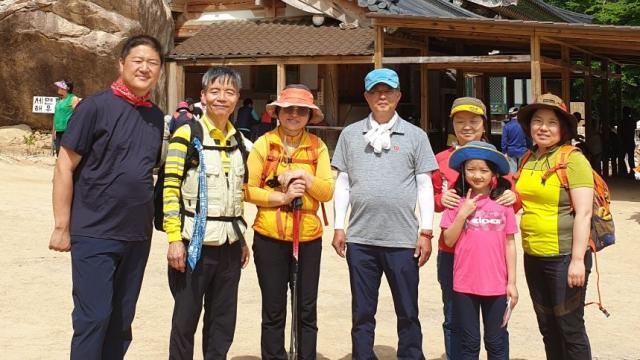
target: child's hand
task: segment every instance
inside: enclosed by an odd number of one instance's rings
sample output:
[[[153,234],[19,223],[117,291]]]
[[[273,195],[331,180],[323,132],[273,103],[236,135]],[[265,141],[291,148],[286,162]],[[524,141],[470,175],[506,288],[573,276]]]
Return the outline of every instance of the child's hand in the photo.
[[[517,288],[515,284],[508,284],[507,287],[507,291],[506,296],[511,299],[510,306],[512,310],[516,305],[518,303],[518,299],[519,297]]]
[[[471,197],[472,191],[470,188],[469,190],[466,197],[459,210],[458,214],[464,218],[466,219],[467,218],[475,212],[477,206],[477,202],[478,198],[483,194],[479,194],[474,197]]]

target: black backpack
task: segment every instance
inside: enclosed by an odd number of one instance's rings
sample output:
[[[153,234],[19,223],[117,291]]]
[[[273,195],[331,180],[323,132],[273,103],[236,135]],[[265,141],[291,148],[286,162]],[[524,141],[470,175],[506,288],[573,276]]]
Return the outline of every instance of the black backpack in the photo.
[[[198,166],[199,162],[199,158],[198,153],[193,144],[193,139],[198,138],[202,143],[203,133],[202,125],[197,121],[187,120],[176,122],[175,130],[185,125],[189,125],[191,134],[184,163],[183,176],[186,176],[187,171],[192,168]],[[165,165],[164,163],[166,159],[162,159],[160,169],[159,169],[156,183],[154,187],[154,226],[156,230],[164,231],[163,193],[164,189],[165,171]],[[242,135],[240,131],[236,131],[234,136],[242,155],[245,169],[244,182],[246,184],[248,180],[248,174],[247,163],[248,153],[245,146]],[[215,146],[202,146],[206,149],[214,149],[216,150],[229,149],[229,147]],[[182,201],[180,206],[182,207]]]

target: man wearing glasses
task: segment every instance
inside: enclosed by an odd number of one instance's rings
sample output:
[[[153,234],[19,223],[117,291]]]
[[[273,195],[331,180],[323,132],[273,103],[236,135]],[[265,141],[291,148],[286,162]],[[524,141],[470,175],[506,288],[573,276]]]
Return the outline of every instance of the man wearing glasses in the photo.
[[[371,110],[368,117],[345,128],[340,135],[331,164],[338,172],[334,197],[335,211],[335,231],[332,245],[340,257],[346,257],[349,270],[352,298],[352,355],[354,359],[376,359],[373,349],[378,294],[382,273],[386,276],[392,293],[398,324],[397,359],[423,359],[421,327],[418,316],[418,297],[419,267],[425,264],[430,256],[434,205],[430,172],[438,168],[428,137],[424,131],[401,118],[395,111],[401,97],[398,75],[392,70],[383,68],[371,71],[365,78],[365,98]],[[349,225],[345,233],[345,218],[349,205],[351,209]],[[415,214],[416,198],[420,209],[421,227]]]

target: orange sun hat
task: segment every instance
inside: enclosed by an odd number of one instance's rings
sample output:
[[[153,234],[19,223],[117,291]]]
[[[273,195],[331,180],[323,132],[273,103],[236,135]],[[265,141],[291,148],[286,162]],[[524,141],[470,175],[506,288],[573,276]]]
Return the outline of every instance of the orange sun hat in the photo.
[[[272,118],[276,117],[275,111],[277,107],[285,108],[295,106],[308,108],[312,110],[312,115],[309,121],[310,124],[318,124],[324,119],[324,115],[320,109],[314,103],[314,98],[312,93],[308,90],[297,85],[288,85],[281,93],[277,100],[271,103],[266,105],[266,111]]]

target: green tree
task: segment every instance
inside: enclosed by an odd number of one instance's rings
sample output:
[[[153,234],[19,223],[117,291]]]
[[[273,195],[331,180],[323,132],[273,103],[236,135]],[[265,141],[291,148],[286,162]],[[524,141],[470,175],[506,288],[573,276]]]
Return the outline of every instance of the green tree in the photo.
[[[640,26],[640,0],[546,0],[547,3],[569,10],[594,16],[594,22],[598,24],[635,26]],[[636,109],[640,109],[640,66],[627,65],[622,67],[622,71],[623,103]]]

